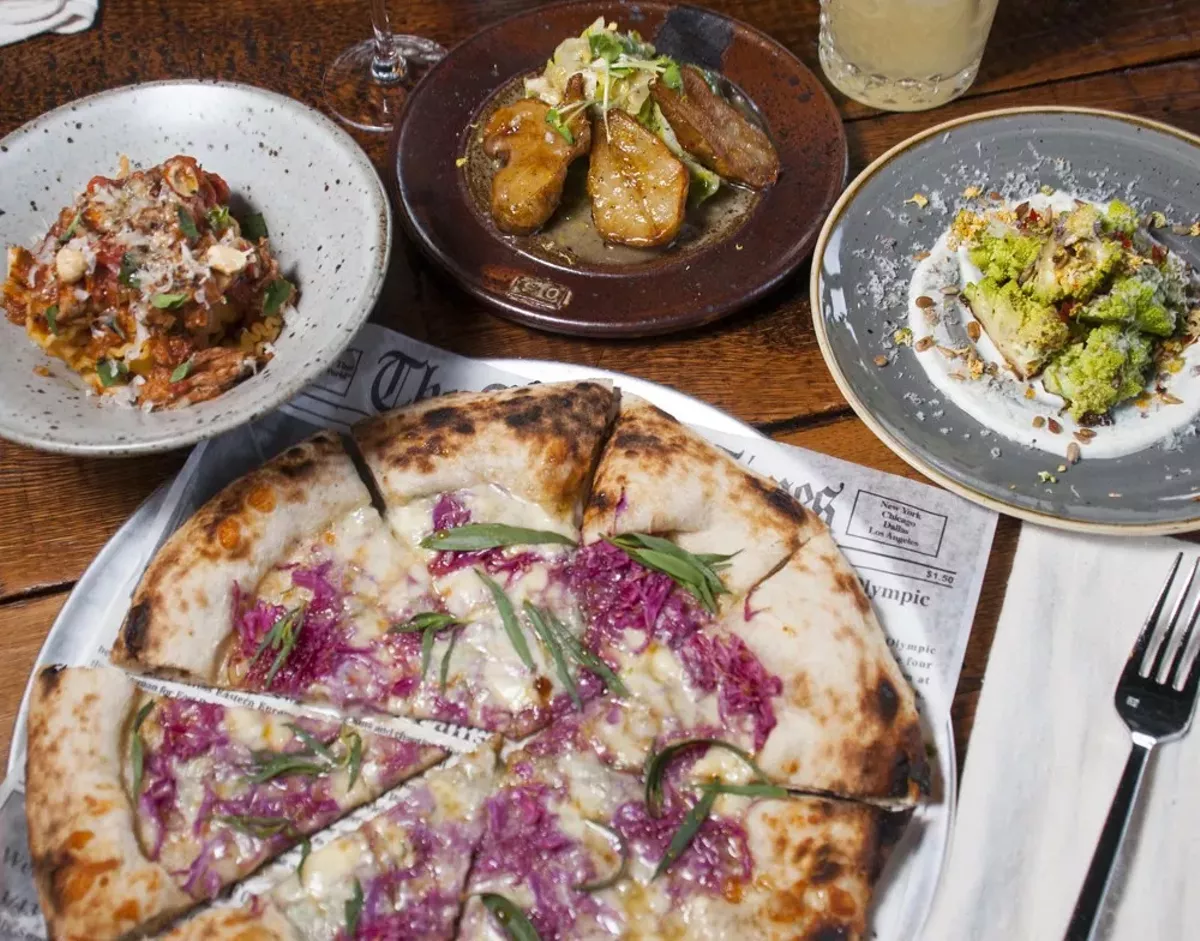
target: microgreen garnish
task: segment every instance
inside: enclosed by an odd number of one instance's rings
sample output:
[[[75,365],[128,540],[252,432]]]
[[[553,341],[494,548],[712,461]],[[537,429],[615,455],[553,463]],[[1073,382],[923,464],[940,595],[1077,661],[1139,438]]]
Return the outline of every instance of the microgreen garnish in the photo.
[[[102,359],[96,364],[96,372],[103,387],[109,387],[120,381],[128,372],[128,368],[122,360]]]
[[[54,304],[45,309],[45,315],[51,333],[56,336],[59,335],[57,324],[57,317],[59,310],[59,304]]]
[[[589,49],[593,59],[602,58],[611,64],[615,63],[625,50],[616,33],[606,30],[590,33],[588,37]]]
[[[181,230],[188,239],[195,239],[199,237],[199,232],[192,216],[187,209],[182,206],[177,206],[177,217]]]
[[[439,671],[439,692],[444,693],[448,684],[450,661],[453,650],[462,631],[455,630],[451,635],[447,648],[442,658]]]
[[[716,595],[729,593],[717,574],[736,553],[728,555],[706,554],[697,555],[686,551],[666,539],[646,534],[631,533],[608,538],[610,543],[626,552],[633,559],[643,565],[666,574],[697,598],[705,609],[711,613],[717,613]]]
[[[268,285],[264,294],[263,309],[264,316],[271,316],[290,300],[295,290],[293,285],[285,279],[280,278],[273,281]]]
[[[668,59],[668,63],[660,74],[659,78],[665,86],[673,90],[680,91],[683,89],[683,82],[680,68],[677,62]]]
[[[128,252],[123,254],[118,275],[118,282],[127,287],[136,287],[136,275],[137,267],[136,260],[133,254]]]
[[[288,611],[275,622],[263,638],[249,664],[251,669],[268,648],[277,654],[265,678],[264,686],[269,687],[278,671],[292,651],[303,626],[306,608],[303,604]]]
[[[309,750],[331,764],[336,764],[337,760],[325,745],[310,733],[298,725],[289,723],[286,727],[293,732],[294,736],[304,743]]]
[[[541,544],[556,544],[574,547],[577,543],[569,537],[557,532],[532,529],[501,524],[490,524],[483,523],[464,525],[449,529],[439,530],[424,538],[420,544],[423,548],[444,551],[476,551],[509,546]]]
[[[353,891],[351,898],[345,902],[345,933],[347,938],[353,938],[356,933],[364,903],[364,894],[360,880],[355,879]]]
[[[297,865],[296,872],[297,878],[303,879],[303,867],[311,852],[311,842],[306,836],[301,845],[301,854],[300,859]]]
[[[291,821],[284,817],[244,815],[215,815],[211,818],[217,822],[226,824],[248,835],[264,840],[281,834],[295,832]]]
[[[74,235],[81,220],[81,213],[77,213],[68,226],[60,236],[58,240],[60,244],[64,244],[69,241]]]
[[[170,382],[175,383],[183,380],[190,374],[192,367],[192,359],[190,358],[180,364],[174,369],[170,375]]]
[[[138,711],[132,728],[131,741],[132,788],[135,801],[139,798],[142,785],[144,769],[144,741],[139,730],[155,704],[151,701],[144,704]]]
[[[430,611],[416,614],[408,621],[390,628],[388,633],[422,633],[421,644],[421,677],[423,682],[427,675],[437,634],[445,629],[461,625],[462,621],[450,614]],[[443,673],[445,668],[445,657],[443,663]]]
[[[223,205],[209,209],[206,215],[210,228],[218,232],[220,232],[229,227],[232,221],[228,207]]]
[[[160,293],[154,295],[151,299],[152,306],[159,309],[171,309],[181,307],[188,299],[189,295],[186,293]]]
[[[344,728],[341,734],[341,739],[347,744],[346,766],[348,767],[349,775],[347,786],[347,791],[352,791],[361,773],[363,741],[361,737],[355,730]]]
[[[597,820],[589,819],[585,821],[602,832],[617,846],[620,860],[617,869],[609,876],[595,881],[574,886],[575,891],[591,893],[605,890],[612,887],[626,877],[629,864],[629,852],[628,847],[622,835],[613,829]]]
[[[489,590],[502,619],[503,625],[515,650],[522,661],[529,670],[535,670],[535,666],[527,643],[522,631],[511,601],[498,583],[481,570],[475,570],[478,576]]]
[[[479,897],[484,905],[495,917],[511,941],[541,941],[540,936],[521,909],[513,902],[504,896],[493,893],[482,893]]]
[[[658,817],[661,812],[665,772],[672,761],[682,752],[694,747],[705,746],[718,748],[730,752],[742,760],[754,773],[756,783],[767,783],[766,775],[748,752],[723,740],[710,738],[695,738],[675,742],[648,756],[645,768],[645,801],[648,812],[652,817]]]
[[[524,601],[524,612],[546,647],[555,665],[560,679],[577,709],[581,709],[583,704],[575,681],[565,657],[562,644],[549,624],[544,612],[528,601]]]
[[[584,668],[600,677],[608,689],[622,699],[630,695],[628,690],[615,671],[600,657],[588,649],[584,645],[552,612],[546,611],[546,620],[564,649]]]
[[[573,145],[575,141],[574,135],[563,116],[561,111],[557,108],[551,108],[546,114],[545,119],[546,123],[555,131],[566,140],[567,143]]]
[[[710,814],[718,794],[714,791],[705,791],[697,802],[689,811],[671,840],[653,875],[652,880],[657,878],[668,870],[688,847]]]
[[[241,233],[245,238],[252,241],[256,241],[269,235],[265,219],[261,213],[253,213],[246,216],[240,225]]]

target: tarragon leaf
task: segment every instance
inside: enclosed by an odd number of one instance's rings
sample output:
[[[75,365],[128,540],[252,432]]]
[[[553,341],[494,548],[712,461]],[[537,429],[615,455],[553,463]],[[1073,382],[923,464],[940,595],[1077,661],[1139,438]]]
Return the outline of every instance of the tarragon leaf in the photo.
[[[257,771],[248,778],[249,783],[257,784],[294,774],[315,777],[329,772],[329,766],[312,760],[310,756],[291,754],[273,754],[269,756],[264,755],[258,760],[259,766]]]
[[[668,540],[647,534],[631,533],[608,538],[610,543],[626,552],[633,559],[643,565],[668,575],[686,590],[693,594],[710,613],[717,613],[716,596],[729,593],[716,572],[733,556],[720,556],[709,554],[703,557],[688,552]]]
[[[314,753],[331,764],[336,764],[337,760],[325,745],[313,735],[298,725],[290,723],[285,726]]]
[[[522,910],[513,902],[504,896],[493,893],[481,893],[480,898],[485,907],[492,913],[512,941],[541,941],[538,933]]]
[[[448,644],[440,665],[439,676],[439,692],[444,693],[448,683],[450,662],[453,651],[461,632],[457,630],[452,633]]]
[[[276,652],[275,658],[265,678],[264,685],[268,688],[295,646],[299,633],[303,626],[306,607],[303,604],[288,611],[275,622],[263,638],[250,661],[249,665],[251,669],[264,653],[269,649]]]
[[[530,602],[525,600],[524,610],[535,631],[542,640],[555,664],[560,679],[577,709],[582,709],[582,700],[574,678],[565,657],[561,642],[549,625],[543,612]]]
[[[295,832],[291,821],[284,817],[243,815],[213,815],[212,820],[226,824],[248,835],[264,840],[281,834]]]
[[[139,798],[142,786],[144,770],[144,754],[145,746],[140,730],[142,725],[154,706],[154,700],[144,704],[138,712],[132,728],[131,747],[131,755],[133,794],[135,801]]]
[[[718,795],[715,791],[705,791],[697,802],[683,819],[679,828],[673,836],[652,877],[656,879],[671,867],[688,847],[711,813],[713,806]]]
[[[297,878],[302,879],[304,866],[312,850],[311,842],[306,836],[301,845],[301,854],[296,871]]]
[[[522,631],[511,601],[498,583],[482,571],[477,569],[476,573],[490,591],[512,645],[525,666],[532,671],[536,669],[527,643]]]
[[[430,629],[440,631],[450,626],[462,623],[457,617],[444,612],[429,611],[418,613],[407,621],[389,628],[388,633],[412,633],[423,632]]]
[[[713,782],[700,785],[702,791],[711,791],[717,794],[723,794],[752,797],[760,797],[776,799],[785,799],[791,796],[789,791],[781,786],[763,783],[737,784],[727,784],[723,782]]]
[[[575,547],[575,541],[561,533],[506,525],[481,523],[465,525],[449,529],[439,530],[424,538],[420,544],[423,548],[441,551],[477,551],[508,546],[542,544],[556,544]]]
[[[57,323],[57,317],[59,310],[59,305],[55,304],[46,308],[44,313],[50,330],[53,335],[58,336],[59,334]]]
[[[580,884],[573,887],[576,891],[591,893],[605,890],[612,887],[626,877],[628,871],[630,855],[628,847],[622,835],[617,831],[597,820],[589,819],[585,821],[604,833],[611,841],[617,845],[620,859],[618,868],[609,876],[587,883]]]
[[[289,301],[293,295],[295,288],[288,280],[280,278],[273,281],[268,285],[264,294],[263,309],[264,316],[271,316],[279,311],[281,307]]]
[[[361,736],[355,731],[346,729],[342,734],[343,740],[347,742],[348,748],[346,762],[349,772],[347,791],[352,791],[361,774],[363,751],[363,744]]]
[[[757,783],[767,783],[767,776],[748,752],[732,744],[719,739],[707,738],[695,738],[674,742],[648,756],[645,768],[645,801],[648,812],[652,817],[659,817],[661,810],[665,773],[671,762],[682,752],[694,747],[705,746],[719,748],[729,752],[741,759],[755,774]]]
[[[552,613],[547,612],[549,623],[564,648],[581,666],[600,677],[609,690],[621,698],[628,698],[630,693],[615,671],[601,658],[590,650],[560,621]]]
[[[345,902],[345,934],[347,938],[354,939],[364,904],[364,894],[360,880],[355,879],[352,897]]]

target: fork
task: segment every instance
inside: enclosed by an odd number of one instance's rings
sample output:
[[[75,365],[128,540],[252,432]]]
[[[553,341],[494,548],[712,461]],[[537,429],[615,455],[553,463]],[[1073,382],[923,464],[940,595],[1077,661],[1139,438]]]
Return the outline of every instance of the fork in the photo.
[[[1191,723],[1200,684],[1200,655],[1196,658],[1185,679],[1182,674],[1194,628],[1200,613],[1200,595],[1191,607],[1183,634],[1162,680],[1163,670],[1187,598],[1200,569],[1200,557],[1194,563],[1184,588],[1177,598],[1160,642],[1152,650],[1152,642],[1184,554],[1178,553],[1152,611],[1147,618],[1117,685],[1114,706],[1131,733],[1132,748],[1063,941],[1091,941],[1111,879],[1114,863],[1124,839],[1151,752],[1158,745],[1184,736]]]

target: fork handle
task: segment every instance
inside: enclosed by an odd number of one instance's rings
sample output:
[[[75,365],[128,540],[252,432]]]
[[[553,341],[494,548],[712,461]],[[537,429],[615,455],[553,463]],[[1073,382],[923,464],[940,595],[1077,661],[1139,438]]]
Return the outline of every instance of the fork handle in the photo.
[[[1135,803],[1142,784],[1147,763],[1152,747],[1135,742],[1132,748],[1084,881],[1063,941],[1091,941],[1101,908],[1109,887],[1115,861],[1125,836]]]

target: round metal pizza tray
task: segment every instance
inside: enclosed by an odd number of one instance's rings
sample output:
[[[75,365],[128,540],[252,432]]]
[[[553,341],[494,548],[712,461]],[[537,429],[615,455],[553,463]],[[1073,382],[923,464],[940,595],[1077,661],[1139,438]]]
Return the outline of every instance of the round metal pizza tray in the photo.
[[[26,713],[33,674],[49,663],[85,663],[99,638],[113,636],[125,613],[133,589],[158,541],[145,535],[161,529],[160,513],[173,502],[171,494],[179,479],[166,482],[150,495],[104,546],[76,584],[57,617],[38,656],[15,723],[6,774],[7,778],[23,780],[26,748]],[[952,728],[948,714],[937,728],[926,730],[934,738],[942,792],[939,801],[921,806],[894,852],[875,895],[872,923],[874,941],[908,941],[919,936],[929,914],[949,848],[956,803],[956,758]],[[758,431],[717,408],[664,385],[615,372],[567,363],[517,359],[488,359],[483,363],[537,383],[607,377],[627,392],[645,398],[703,433],[704,429],[749,437],[763,437]]]

